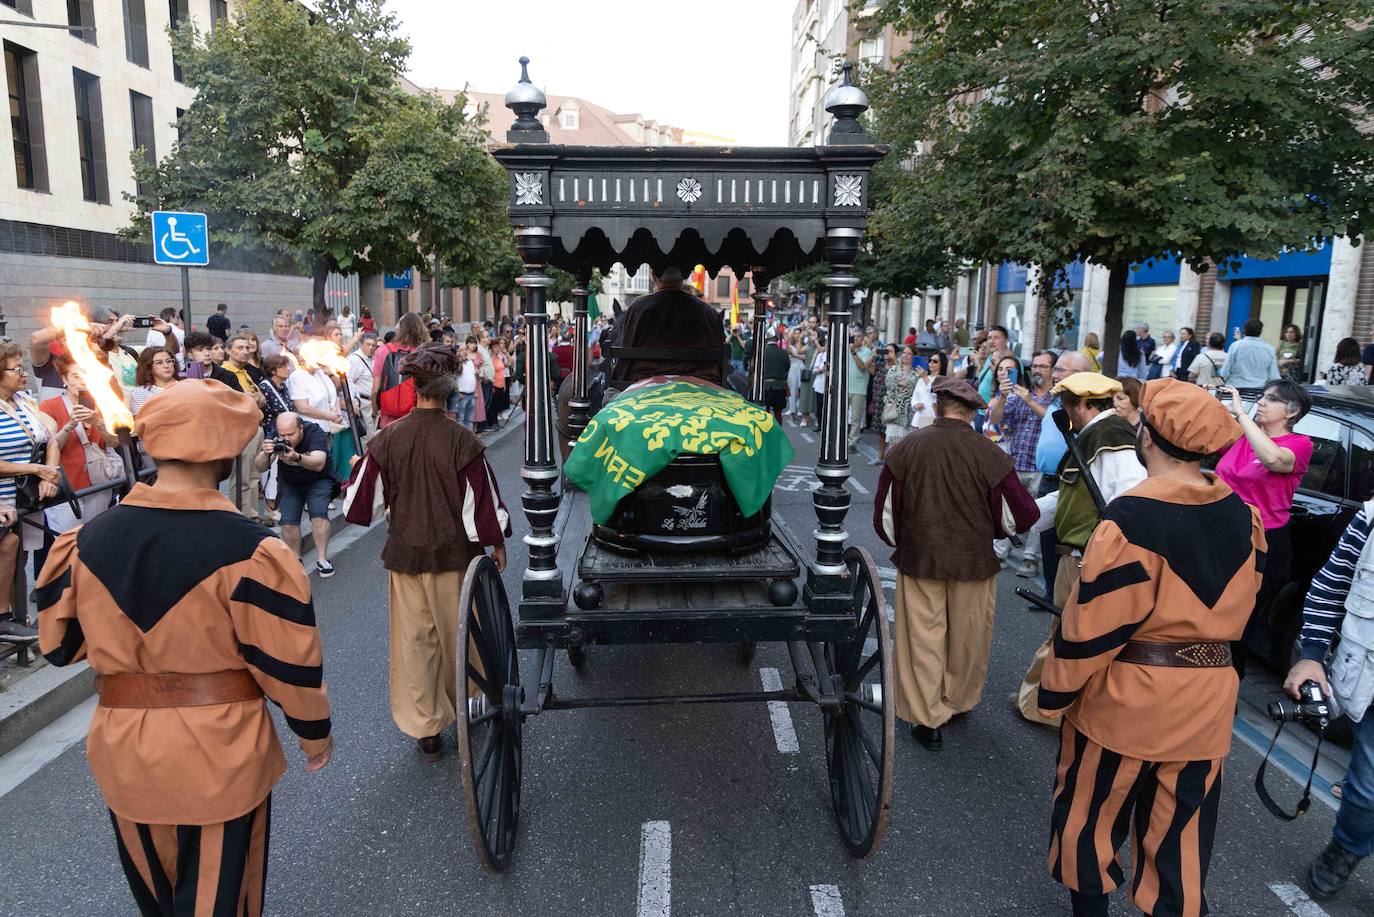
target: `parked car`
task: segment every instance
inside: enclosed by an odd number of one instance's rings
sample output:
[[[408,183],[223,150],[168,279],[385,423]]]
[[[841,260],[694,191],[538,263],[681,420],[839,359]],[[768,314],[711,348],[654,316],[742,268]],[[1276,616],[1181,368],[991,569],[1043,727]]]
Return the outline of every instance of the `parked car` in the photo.
[[[1261,608],[1250,642],[1251,650],[1285,673],[1297,656],[1297,639],[1301,627],[1303,602],[1313,577],[1332,553],[1347,524],[1374,493],[1374,386],[1309,386],[1313,404],[1311,411],[1296,425],[1295,431],[1313,439],[1312,461],[1294,496],[1290,520],[1293,556],[1291,581],[1278,591],[1267,607]],[[1253,395],[1245,400],[1253,405]]]

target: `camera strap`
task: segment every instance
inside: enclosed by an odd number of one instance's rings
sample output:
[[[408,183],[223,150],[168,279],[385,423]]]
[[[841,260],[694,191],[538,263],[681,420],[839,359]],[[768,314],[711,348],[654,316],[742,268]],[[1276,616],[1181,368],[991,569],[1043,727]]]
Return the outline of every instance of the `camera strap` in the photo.
[[[1270,813],[1284,822],[1292,822],[1307,812],[1311,803],[1311,788],[1315,774],[1325,730],[1324,728],[1319,731],[1308,778],[1301,797],[1295,809],[1291,814],[1284,811],[1273,798],[1267,790],[1264,783],[1264,777],[1269,760],[1286,723],[1280,722],[1257,771],[1254,782],[1255,789],[1261,801]]]

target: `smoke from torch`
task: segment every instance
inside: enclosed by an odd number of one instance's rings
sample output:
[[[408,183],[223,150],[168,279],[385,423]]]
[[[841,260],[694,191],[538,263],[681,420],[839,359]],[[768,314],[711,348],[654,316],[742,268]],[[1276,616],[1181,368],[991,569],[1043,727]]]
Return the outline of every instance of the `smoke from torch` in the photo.
[[[70,301],[51,310],[51,324],[62,331],[66,350],[82,373],[88,390],[93,398],[107,430],[113,431],[134,429],[134,417],[112,384],[115,378],[112,370],[99,360],[90,343],[91,324],[82,313],[78,304]]]

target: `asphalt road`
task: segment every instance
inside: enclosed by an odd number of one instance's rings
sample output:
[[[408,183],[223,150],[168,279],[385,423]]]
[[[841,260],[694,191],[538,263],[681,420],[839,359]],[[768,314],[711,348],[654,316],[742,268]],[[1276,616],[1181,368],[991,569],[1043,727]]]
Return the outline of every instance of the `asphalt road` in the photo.
[[[1003,574],[990,671],[982,705],[949,731],[944,752],[929,754],[899,728],[893,810],[884,847],[868,861],[851,861],[838,839],[826,785],[819,712],[801,704],[789,707],[797,752],[782,752],[767,707],[754,705],[550,712],[527,722],[521,828],[513,867],[500,877],[482,871],[471,848],[461,801],[451,731],[442,763],[426,766],[391,721],[387,704],[385,575],[377,559],[384,534],[374,529],[336,555],[337,577],[314,585],[336,727],[335,759],[321,774],[305,775],[299,750],[287,748],[292,770],[276,789],[267,911],[292,915],[819,915],[1067,915],[1067,895],[1047,876],[1044,861],[1056,739],[1052,733],[1017,719],[1007,701],[1049,623],[1012,594],[1016,578]],[[2,915],[134,914],[116,859],[109,821],[77,740],[0,800],[0,848],[9,867],[0,888]],[[1280,900],[1328,838],[1334,812],[1321,804],[1296,823],[1284,825],[1263,811],[1250,785],[1260,756],[1239,740],[1231,751],[1209,890],[1214,915],[1374,914],[1374,867],[1368,865],[1340,900],[1317,909]],[[792,680],[785,646],[763,645],[753,663],[742,665],[733,646],[594,648],[580,674],[560,660],[556,678],[561,695],[758,689],[769,668]],[[814,520],[807,476],[817,454],[816,436],[789,426],[800,473],[784,475],[773,505],[808,549]],[[489,450],[518,527],[506,583],[515,596],[523,557],[519,503],[520,430]],[[884,567],[890,564],[869,523],[878,470],[855,456],[855,503],[847,529]],[[1289,805],[1300,788],[1280,773],[1270,780]],[[32,741],[61,749],[56,727]],[[1254,691],[1272,690],[1272,674],[1259,674]],[[1134,912],[1118,893],[1113,914]]]

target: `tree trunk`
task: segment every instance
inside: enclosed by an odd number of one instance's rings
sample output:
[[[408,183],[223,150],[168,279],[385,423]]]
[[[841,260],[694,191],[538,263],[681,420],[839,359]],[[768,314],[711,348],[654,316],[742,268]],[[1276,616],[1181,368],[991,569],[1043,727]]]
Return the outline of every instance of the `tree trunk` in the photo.
[[[328,257],[321,255],[316,255],[312,263],[312,278],[313,282],[312,299],[312,307],[315,313],[318,326],[322,328],[327,310],[325,295],[327,278],[331,271],[331,263]]]
[[[1103,374],[1114,377],[1117,364],[1122,328],[1125,294],[1130,272],[1129,261],[1117,261],[1110,266],[1107,297],[1105,310],[1101,360]]]

